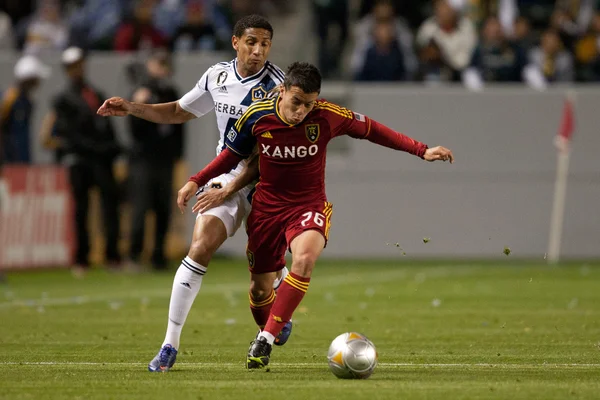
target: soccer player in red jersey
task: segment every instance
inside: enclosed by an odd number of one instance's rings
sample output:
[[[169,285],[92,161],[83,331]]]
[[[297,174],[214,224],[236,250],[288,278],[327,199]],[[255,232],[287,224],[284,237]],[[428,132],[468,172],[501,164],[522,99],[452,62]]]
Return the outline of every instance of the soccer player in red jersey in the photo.
[[[204,169],[190,179],[188,185],[201,187],[214,177],[231,170],[243,159],[250,157],[257,147],[260,179],[252,199],[252,210],[247,221],[248,244],[247,254],[254,292],[262,293],[262,299],[255,299],[252,313],[259,327],[264,327],[250,347],[247,357],[247,368],[261,368],[267,365],[275,338],[301,301],[308,288],[312,271],[328,239],[333,206],[326,199],[324,179],[327,143],[334,137],[344,135],[367,140],[386,147],[407,152],[428,161],[440,160],[454,162],[453,153],[448,149],[440,146],[432,148],[393,130],[365,116],[318,98],[321,87],[321,77],[317,68],[310,64],[297,62],[289,67],[280,94],[276,97],[253,103],[226,135],[226,149]],[[285,266],[284,254],[289,249],[292,254],[291,270],[275,295],[272,289],[275,273]],[[178,196],[179,207],[184,207],[191,196]]]

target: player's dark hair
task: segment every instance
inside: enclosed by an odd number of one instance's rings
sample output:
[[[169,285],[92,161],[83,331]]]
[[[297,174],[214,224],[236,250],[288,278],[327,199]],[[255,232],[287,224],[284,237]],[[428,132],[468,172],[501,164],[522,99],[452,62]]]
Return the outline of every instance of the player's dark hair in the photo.
[[[271,40],[273,37],[273,29],[271,25],[267,19],[261,16],[256,14],[251,14],[253,15],[248,15],[241,18],[237,21],[233,29],[233,35],[241,39],[247,29],[255,28],[256,29],[263,29],[269,31],[271,35]]]
[[[295,62],[289,65],[283,84],[287,91],[293,86],[299,87],[304,93],[320,93],[322,77],[317,67],[307,62]]]

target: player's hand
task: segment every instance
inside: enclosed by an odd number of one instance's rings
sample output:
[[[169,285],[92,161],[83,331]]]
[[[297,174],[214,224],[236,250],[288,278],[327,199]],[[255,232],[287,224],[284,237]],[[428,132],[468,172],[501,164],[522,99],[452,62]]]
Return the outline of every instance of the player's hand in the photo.
[[[444,161],[450,161],[450,163],[453,163],[454,157],[451,150],[441,146],[431,148],[427,149],[423,156],[423,160],[424,159],[431,162],[439,160]]]
[[[177,202],[178,207],[183,215],[185,209],[190,198],[195,194],[198,189],[198,185],[193,181],[189,181],[178,191]]]
[[[131,103],[123,98],[119,97],[113,97],[106,100],[101,107],[97,110],[97,114],[104,116],[128,116],[131,104]]]
[[[208,210],[219,206],[224,203],[228,196],[228,194],[226,190],[222,188],[213,188],[197,195],[197,201],[191,210],[195,213],[198,212],[203,213]]]

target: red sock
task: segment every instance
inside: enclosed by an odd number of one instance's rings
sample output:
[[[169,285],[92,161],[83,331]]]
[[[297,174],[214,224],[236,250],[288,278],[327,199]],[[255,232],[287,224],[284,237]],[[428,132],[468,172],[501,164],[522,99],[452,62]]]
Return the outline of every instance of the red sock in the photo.
[[[262,331],[268,320],[272,306],[275,301],[276,296],[274,289],[268,296],[266,300],[260,301],[255,301],[253,298],[251,292],[249,295],[249,299],[251,311],[256,323]]]
[[[275,337],[279,334],[284,325],[291,319],[293,313],[300,303],[306,292],[309,286],[310,278],[305,278],[290,272],[286,277],[278,289],[277,298],[272,307],[271,314],[265,327],[264,331],[271,333]]]

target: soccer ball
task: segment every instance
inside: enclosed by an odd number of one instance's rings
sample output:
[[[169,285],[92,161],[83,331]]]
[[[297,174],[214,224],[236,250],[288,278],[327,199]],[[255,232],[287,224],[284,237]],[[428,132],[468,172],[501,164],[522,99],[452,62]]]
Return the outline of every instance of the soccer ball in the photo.
[[[377,361],[378,357],[376,349],[373,343],[363,335],[355,332],[347,332],[336,337],[332,342],[329,348],[328,355],[328,361],[330,369],[335,376],[342,379],[366,379],[372,374],[377,365]]]

